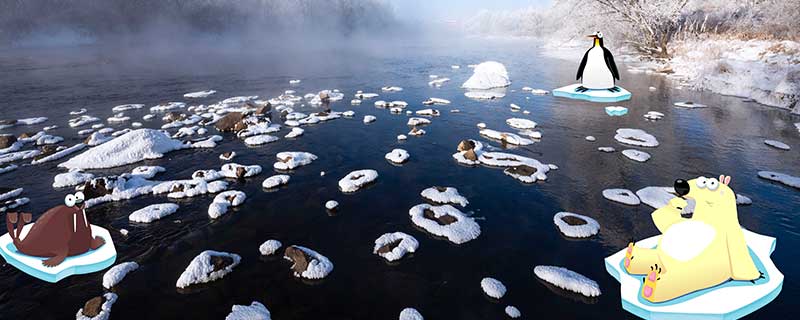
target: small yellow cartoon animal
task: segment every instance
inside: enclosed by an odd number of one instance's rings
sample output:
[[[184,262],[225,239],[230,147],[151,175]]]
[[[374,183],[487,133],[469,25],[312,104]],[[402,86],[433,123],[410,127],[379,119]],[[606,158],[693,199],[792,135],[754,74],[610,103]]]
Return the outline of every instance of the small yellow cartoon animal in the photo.
[[[646,275],[641,293],[642,297],[651,302],[661,302],[673,299],[695,291],[715,286],[731,279],[755,282],[755,280],[763,278],[763,274],[757,269],[750,255],[739,223],[734,192],[728,187],[731,177],[722,175],[718,180],[714,178],[699,177],[688,182],[680,179],[675,181],[674,188],[679,197],[671,199],[667,205],[654,211],[652,217],[655,224],[662,234],[656,249],[642,248],[629,243],[624,264],[628,273]]]

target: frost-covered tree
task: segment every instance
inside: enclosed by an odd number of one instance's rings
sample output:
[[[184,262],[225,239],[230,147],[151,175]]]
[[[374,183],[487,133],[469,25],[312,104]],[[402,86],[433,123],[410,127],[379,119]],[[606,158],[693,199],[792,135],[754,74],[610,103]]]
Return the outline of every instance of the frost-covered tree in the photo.
[[[682,11],[690,0],[673,0],[669,1],[655,0],[589,0],[597,3],[614,15],[615,20],[635,30],[635,36],[628,39],[628,43],[636,49],[645,54],[660,58],[669,58],[668,44],[677,30]]]

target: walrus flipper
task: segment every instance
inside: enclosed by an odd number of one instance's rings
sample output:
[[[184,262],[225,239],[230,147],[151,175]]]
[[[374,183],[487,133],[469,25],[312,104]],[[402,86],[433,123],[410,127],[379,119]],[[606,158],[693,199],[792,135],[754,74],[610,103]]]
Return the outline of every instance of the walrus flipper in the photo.
[[[46,260],[42,261],[42,264],[47,267],[53,267],[58,265],[62,263],[66,258],[68,254],[66,246],[62,251],[64,251],[58,253],[54,256]]]
[[[98,249],[100,247],[105,244],[105,240],[102,238],[98,236],[95,236],[92,241],[90,246],[92,250]]]

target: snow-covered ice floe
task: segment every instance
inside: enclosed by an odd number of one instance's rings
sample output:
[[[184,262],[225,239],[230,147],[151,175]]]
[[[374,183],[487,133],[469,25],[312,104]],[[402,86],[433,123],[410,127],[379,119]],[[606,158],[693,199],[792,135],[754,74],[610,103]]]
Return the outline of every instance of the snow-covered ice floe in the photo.
[[[257,146],[274,142],[279,140],[279,138],[271,135],[265,134],[261,135],[258,135],[249,137],[244,140],[245,144],[249,146]]]
[[[84,310],[84,308],[79,309],[75,316],[77,320],[108,320],[110,317],[112,308],[114,304],[118,298],[117,294],[109,292],[102,295],[104,296],[98,297],[103,301],[99,308],[99,312],[96,314],[88,310]],[[89,317],[86,313],[92,314],[94,316]]]
[[[537,277],[557,287],[577,293],[581,294],[588,297],[595,297],[600,295],[601,293],[599,286],[596,282],[580,274],[565,268],[556,266],[545,266],[541,265],[534,268],[534,272]]]
[[[447,240],[457,244],[465,243],[476,238],[480,235],[480,227],[473,218],[467,216],[462,212],[456,208],[450,205],[434,206],[427,204],[419,204],[408,210],[413,223],[428,232],[434,235],[447,238]]]
[[[100,120],[99,118],[87,115],[80,115],[82,116],[72,119],[69,120],[68,123],[70,127],[75,128],[83,126],[87,124],[95,122],[99,122]]]
[[[648,111],[644,116],[645,119],[655,121],[659,120],[665,116],[663,113],[655,111]]]
[[[268,309],[264,305],[257,301],[253,301],[250,306],[242,305],[233,305],[230,313],[226,316],[225,320],[271,320],[271,315]]]
[[[501,88],[509,86],[511,83],[506,69],[504,65],[495,61],[487,61],[480,64],[473,69],[473,74],[461,87],[465,89],[483,90],[497,88]]]
[[[505,90],[499,89],[494,89],[490,90],[478,90],[468,91],[463,94],[468,98],[479,100],[490,100],[497,99],[505,97]]]
[[[86,173],[76,170],[65,173],[62,173],[55,176],[53,184],[52,183],[53,188],[60,188],[73,186],[81,184],[94,178],[94,175],[90,173]]]
[[[480,284],[482,289],[486,295],[490,297],[495,299],[499,299],[503,297],[507,290],[506,286],[498,280],[490,277],[486,277],[481,280]]]
[[[586,136],[585,139],[587,141],[592,142],[596,141],[596,137],[592,136]]]
[[[375,116],[371,115],[365,115],[363,119],[363,123],[368,124],[366,123],[370,123],[376,121],[377,118]]]
[[[199,91],[187,93],[182,96],[185,98],[205,98],[212,95],[216,93],[216,91],[214,90],[206,90],[202,91]]]
[[[473,166],[474,165],[480,164],[479,156],[482,152],[483,144],[477,140],[467,139],[460,142],[457,148],[457,152],[452,155],[455,160],[459,163],[465,165]]]
[[[634,149],[627,149],[622,151],[622,154],[626,157],[632,160],[639,162],[645,162],[651,158],[651,156],[649,153]]]
[[[504,310],[506,314],[507,315],[511,318],[517,318],[521,317],[521,313],[518,308],[517,308],[513,306],[507,306]]]
[[[685,108],[691,108],[689,109],[696,108],[705,108],[708,106],[707,105],[696,103],[689,101],[687,102],[678,102],[674,103],[675,106]]]
[[[631,99],[631,93],[625,89],[619,86],[615,87],[620,91],[614,92],[604,89],[588,90],[584,92],[577,92],[576,89],[582,85],[578,83],[579,84],[573,84],[552,90],[553,96],[570,98],[572,99],[585,100],[593,102],[607,103],[610,102],[617,102]]]
[[[408,152],[406,150],[402,149],[393,149],[393,150],[385,155],[385,159],[395,164],[401,164],[407,161],[410,156]]]
[[[550,164],[544,164],[535,159],[525,157],[509,153],[495,152],[484,152],[479,155],[478,159],[481,163],[489,166],[502,167],[506,167],[504,173],[524,183],[534,183],[539,180],[543,181],[547,179],[547,174],[551,169],[558,168]]]
[[[125,278],[127,274],[138,269],[139,265],[135,262],[124,262],[114,266],[104,273],[102,282],[104,288],[109,290],[121,282]]]
[[[599,232],[600,226],[597,221],[590,217],[568,212],[560,212],[553,216],[554,223],[563,235],[570,237],[577,238],[585,238],[593,236]]]
[[[408,253],[413,253],[418,249],[419,245],[418,241],[412,236],[402,232],[396,232],[392,233],[387,233],[382,235],[376,239],[374,244],[373,253],[378,255],[384,258],[388,261],[395,261],[400,259]]]
[[[612,147],[598,147],[598,151],[604,152],[607,153],[612,153],[616,151],[616,149]]]
[[[793,176],[786,174],[776,172],[768,171],[759,171],[758,176],[765,179],[777,182],[796,188],[800,188],[800,177]]]
[[[423,316],[416,309],[412,308],[405,308],[400,312],[398,320],[424,320]]]
[[[286,175],[274,175],[264,180],[262,184],[262,187],[268,189],[275,188],[282,185],[286,185],[289,181],[290,180],[290,176]]]
[[[235,207],[240,205],[244,202],[246,198],[246,194],[243,192],[235,190],[231,190],[222,192],[215,196],[213,202],[209,205],[208,214],[210,218],[214,219],[218,218],[227,213],[228,209],[231,207]]]
[[[620,292],[623,309],[645,319],[736,319],[744,317],[774,300],[779,294],[782,288],[784,276],[777,268],[771,259],[771,255],[776,248],[776,239],[743,229],[744,238],[757,269],[764,273],[764,278],[754,282],[730,280],[713,287],[693,292],[678,298],[659,303],[652,303],[641,298],[642,275],[630,275],[623,266],[627,248],[605,258],[605,264],[607,272],[620,282]],[[636,242],[636,246],[646,248],[656,248],[662,235],[658,235]]]
[[[0,174],[10,172],[17,169],[18,167],[17,165],[13,164],[10,165],[2,167],[0,167]]]
[[[606,189],[602,191],[602,194],[606,199],[628,205],[632,205],[635,206],[641,203],[640,199],[630,190],[626,189]]]
[[[628,113],[628,109],[624,107],[620,106],[609,106],[605,108],[605,112],[610,116],[622,116]]]
[[[425,105],[447,105],[451,103],[451,101],[445,99],[432,97],[422,103]]]
[[[176,283],[176,288],[186,288],[193,285],[211,282],[222,278],[231,272],[240,263],[241,259],[240,255],[224,252],[220,252],[211,250],[207,250],[202,252],[194,258],[180,276]]]
[[[324,205],[326,209],[332,211],[336,209],[339,205],[339,204],[337,201],[333,200],[329,200]]]
[[[789,145],[780,141],[766,139],[768,140],[764,140],[765,144],[774,148],[787,151],[791,149]]]
[[[341,179],[338,183],[340,190],[346,193],[356,192],[357,191],[364,186],[375,181],[378,177],[378,173],[376,170],[368,169],[363,169],[351,172]]]
[[[292,170],[298,167],[310,164],[312,162],[317,159],[317,156],[311,153],[307,152],[281,152],[276,155],[278,161],[274,163],[273,167],[278,170]]]
[[[486,137],[506,143],[514,145],[518,145],[522,146],[529,145],[534,143],[532,140],[525,138],[513,133],[507,132],[502,132],[489,129],[483,129],[478,132],[482,135]]]
[[[407,123],[408,126],[413,126],[426,125],[431,123],[432,122],[428,119],[416,117],[410,117]]]
[[[650,147],[657,147],[659,144],[658,140],[652,135],[640,129],[621,128],[616,130],[616,134],[614,137],[614,139],[621,143],[635,146]]]
[[[276,253],[283,245],[280,241],[274,239],[270,239],[262,243],[259,247],[259,252],[263,255],[272,255]]]
[[[292,262],[293,264],[291,268],[295,277],[298,277],[315,280],[325,278],[333,269],[333,264],[328,258],[317,252],[308,248],[296,245],[292,245],[285,250],[284,258]]]
[[[171,111],[177,109],[181,109],[186,107],[186,104],[182,102],[169,102],[164,104],[160,104],[150,108],[150,112],[154,113]]]
[[[295,138],[300,136],[304,134],[304,129],[295,127],[294,129],[293,127],[289,133],[285,135],[285,138],[289,139],[290,138]]]
[[[134,222],[145,223],[149,223],[155,221],[172,214],[178,210],[179,206],[173,203],[161,203],[159,204],[154,204],[135,211],[129,215],[129,220]]]
[[[227,178],[246,178],[254,176],[260,174],[263,168],[259,165],[242,165],[235,163],[226,163],[221,168],[220,174]]]
[[[380,90],[387,92],[398,92],[403,90],[403,88],[402,87],[394,86],[385,86]]]
[[[506,123],[510,126],[516,129],[534,129],[537,125],[537,123],[533,121],[527,119],[517,118],[511,118],[506,120]]]
[[[187,148],[188,145],[178,140],[173,139],[167,134],[161,131],[150,129],[136,129],[101,145],[92,148],[87,151],[60,164],[58,166],[70,169],[98,169],[115,167],[138,162],[144,160],[161,158],[166,153],[176,150]]]
[[[435,186],[428,188],[424,189],[420,194],[423,198],[434,203],[439,205],[446,204],[457,204],[465,208],[469,203],[466,197],[461,195],[456,188],[452,187],[443,187]]]
[[[441,78],[435,78],[435,79],[428,82],[428,85],[431,86],[436,87],[440,87],[450,80],[449,78],[443,78],[445,77]]]

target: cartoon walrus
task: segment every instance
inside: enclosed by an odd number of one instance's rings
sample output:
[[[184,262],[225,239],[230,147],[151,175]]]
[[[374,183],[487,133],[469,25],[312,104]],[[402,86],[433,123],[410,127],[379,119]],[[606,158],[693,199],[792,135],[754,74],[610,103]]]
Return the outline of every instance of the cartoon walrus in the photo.
[[[81,254],[100,247],[106,242],[100,237],[93,237],[91,228],[85,212],[84,196],[82,192],[78,192],[74,195],[70,194],[65,197],[65,204],[50,209],[42,215],[27,233],[23,240],[21,237],[24,224],[30,222],[32,217],[31,213],[8,213],[6,221],[8,231],[17,250],[26,255],[50,258],[42,261],[44,266],[53,267],[63,262],[67,257]],[[22,221],[18,221],[21,214]]]
[[[699,177],[688,182],[680,179],[675,181],[674,188],[679,197],[671,199],[667,205],[654,211],[651,215],[656,226],[663,234],[656,249],[642,248],[629,243],[624,264],[629,273],[646,275],[641,292],[643,298],[652,302],[663,302],[699,290],[715,286],[731,279],[755,282],[755,280],[763,278],[763,274],[757,269],[749,253],[741,227],[738,220],[735,193],[728,187],[731,177],[722,175],[719,179]]]

